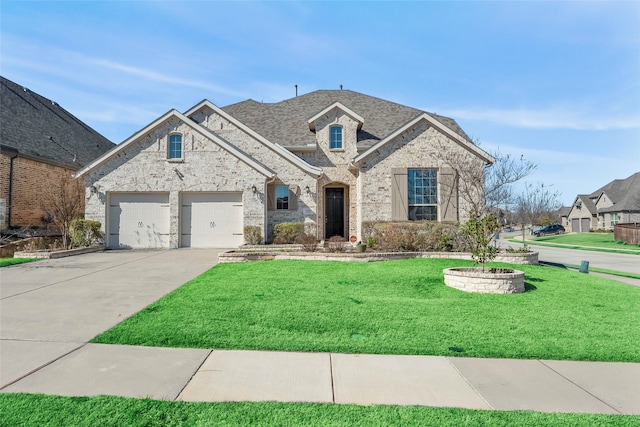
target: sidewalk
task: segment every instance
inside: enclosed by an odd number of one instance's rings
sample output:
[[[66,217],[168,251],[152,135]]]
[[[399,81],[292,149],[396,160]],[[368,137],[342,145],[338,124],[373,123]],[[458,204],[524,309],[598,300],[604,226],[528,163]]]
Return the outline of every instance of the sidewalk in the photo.
[[[620,363],[468,358],[457,357],[369,355],[163,348],[92,344],[85,344],[3,388],[2,392],[42,393],[75,396],[112,395],[169,400],[212,402],[241,401],[311,402],[368,405],[372,404],[415,405],[487,409],[640,415],[640,363]]]

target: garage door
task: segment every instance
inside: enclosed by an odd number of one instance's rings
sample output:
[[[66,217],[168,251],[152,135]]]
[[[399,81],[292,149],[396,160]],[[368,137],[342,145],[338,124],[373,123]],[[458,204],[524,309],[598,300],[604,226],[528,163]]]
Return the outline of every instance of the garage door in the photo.
[[[169,248],[169,193],[114,193],[110,195],[108,237],[108,247],[113,248]]]
[[[571,220],[571,231],[575,233],[579,233],[580,231],[580,219],[575,218]]]
[[[206,248],[228,248],[237,247],[243,244],[243,210],[241,193],[183,193],[181,207],[181,243],[182,247]]]
[[[590,222],[591,222],[589,218],[582,218],[581,221],[581,232],[585,233],[590,231]]]

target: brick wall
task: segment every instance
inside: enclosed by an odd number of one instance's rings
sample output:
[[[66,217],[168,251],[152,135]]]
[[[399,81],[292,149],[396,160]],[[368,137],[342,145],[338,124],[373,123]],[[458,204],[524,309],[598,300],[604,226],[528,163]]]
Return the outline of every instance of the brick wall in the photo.
[[[6,206],[5,223],[0,225],[3,229],[10,226],[17,227],[43,226],[42,218],[44,214],[42,207],[42,194],[50,190],[50,184],[64,176],[74,174],[72,170],[17,156],[13,161],[12,206],[9,206],[9,198],[10,156],[3,154],[0,158],[0,199],[5,200]],[[9,213],[11,217],[11,224],[9,224]]]

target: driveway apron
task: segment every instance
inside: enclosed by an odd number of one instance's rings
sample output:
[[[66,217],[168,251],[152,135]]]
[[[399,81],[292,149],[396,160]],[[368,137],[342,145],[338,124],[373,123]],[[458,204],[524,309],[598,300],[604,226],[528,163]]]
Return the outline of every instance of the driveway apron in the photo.
[[[1,288],[0,297],[0,388],[5,386],[81,347],[96,336],[117,324],[216,264],[219,250],[193,249],[175,250],[128,250],[93,253],[66,258],[47,260],[4,268],[0,272]]]

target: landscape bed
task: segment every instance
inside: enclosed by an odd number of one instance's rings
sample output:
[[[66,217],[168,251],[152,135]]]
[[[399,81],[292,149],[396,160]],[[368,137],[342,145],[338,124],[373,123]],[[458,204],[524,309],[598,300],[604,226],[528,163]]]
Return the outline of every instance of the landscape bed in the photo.
[[[196,348],[454,356],[535,359],[640,362],[640,325],[636,320],[640,309],[640,288],[589,275],[549,267],[518,265],[525,274],[525,293],[511,295],[473,294],[446,287],[443,282],[443,268],[473,265],[469,261],[433,259],[409,259],[376,263],[354,263],[299,261],[264,261],[218,265],[93,340],[97,343]],[[490,263],[495,267],[509,266],[501,263]]]
[[[0,394],[0,424],[18,426],[99,426],[103,427],[144,426],[280,426],[438,426],[541,426],[637,426],[638,417],[622,415],[547,413],[528,411],[505,411],[431,407],[378,405],[366,406],[303,403],[250,402],[230,403],[202,403],[163,401],[106,396],[88,397],[70,397],[22,394]]]

